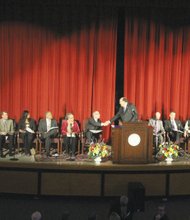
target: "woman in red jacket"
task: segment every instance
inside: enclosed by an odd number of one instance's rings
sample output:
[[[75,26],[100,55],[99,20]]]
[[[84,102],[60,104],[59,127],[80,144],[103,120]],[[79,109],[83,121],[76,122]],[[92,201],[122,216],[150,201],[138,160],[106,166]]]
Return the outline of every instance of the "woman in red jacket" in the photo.
[[[78,135],[80,131],[79,127],[77,123],[74,119],[74,115],[71,113],[67,113],[66,118],[67,119],[62,122],[62,126],[61,130],[64,137],[64,142],[66,149],[66,154],[68,154],[71,160],[75,160],[75,152],[77,141],[77,135]]]

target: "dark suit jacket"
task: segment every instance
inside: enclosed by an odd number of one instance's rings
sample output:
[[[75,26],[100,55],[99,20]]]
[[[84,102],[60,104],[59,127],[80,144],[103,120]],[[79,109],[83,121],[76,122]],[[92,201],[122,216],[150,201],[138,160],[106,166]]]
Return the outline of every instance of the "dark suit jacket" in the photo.
[[[99,118],[98,121],[95,121],[93,117],[91,119],[90,117],[86,125],[86,130],[85,128],[86,131],[93,130],[101,130],[102,126],[101,125],[101,121]]]
[[[138,115],[136,109],[136,107],[132,104],[128,103],[127,107],[125,111],[125,113],[123,107],[120,107],[119,111],[117,113],[110,121],[111,123],[120,118],[122,121],[123,122],[132,122],[137,121]]]
[[[41,119],[39,123],[38,131],[43,134],[47,132],[47,124],[46,119]],[[57,127],[58,126],[56,121],[57,120],[53,119],[51,121],[51,127]]]
[[[171,132],[172,131],[172,127],[171,120],[166,120],[164,124],[165,124],[165,128],[166,132]],[[181,121],[179,120],[175,120],[177,127],[177,129],[183,131],[183,127]]]
[[[36,124],[34,120],[35,119],[30,118],[29,121],[29,127],[34,131],[36,131]],[[18,124],[18,129],[25,130],[26,128],[26,126],[25,121],[21,120],[20,120]]]
[[[149,121],[149,125],[153,127],[153,134],[156,135],[161,135],[165,133],[165,130],[164,129],[162,120],[156,120],[155,118],[151,118]],[[157,134],[156,131],[156,122],[157,124]]]

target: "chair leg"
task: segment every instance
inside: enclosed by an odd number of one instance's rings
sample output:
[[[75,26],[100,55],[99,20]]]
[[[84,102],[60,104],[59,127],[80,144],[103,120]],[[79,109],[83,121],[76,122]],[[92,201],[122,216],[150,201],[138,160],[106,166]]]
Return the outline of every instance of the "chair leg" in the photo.
[[[60,140],[60,147],[59,148],[60,154],[62,154],[62,150],[63,142],[64,141]]]
[[[17,140],[17,144],[18,154],[20,151],[20,145],[19,140]]]
[[[187,142],[187,148],[186,148],[188,153],[190,153],[190,139],[188,139]]]
[[[57,146],[57,153],[60,154],[60,146],[59,141],[58,139]]]
[[[36,140],[36,148],[35,149],[37,155],[38,152],[38,140]]]
[[[78,140],[78,150],[77,154],[80,154],[80,140]]]
[[[39,153],[41,156],[41,152],[42,144],[40,140],[39,147]]]

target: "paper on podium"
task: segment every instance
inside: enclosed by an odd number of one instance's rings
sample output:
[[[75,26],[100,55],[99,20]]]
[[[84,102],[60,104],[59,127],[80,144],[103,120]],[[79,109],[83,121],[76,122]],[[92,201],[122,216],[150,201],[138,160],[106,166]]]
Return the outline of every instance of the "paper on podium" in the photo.
[[[101,130],[90,130],[90,132],[95,133],[101,133],[103,131]]]
[[[48,132],[54,129],[58,129],[58,127],[56,125],[55,127],[51,127],[47,132]]]
[[[27,131],[30,133],[35,133],[31,128],[27,127],[26,130]]]

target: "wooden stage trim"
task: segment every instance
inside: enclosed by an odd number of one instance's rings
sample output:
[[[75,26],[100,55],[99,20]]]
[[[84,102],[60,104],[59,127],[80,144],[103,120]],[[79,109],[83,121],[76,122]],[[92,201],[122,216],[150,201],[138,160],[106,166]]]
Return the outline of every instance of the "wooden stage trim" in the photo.
[[[185,160],[177,161],[170,164],[163,162],[148,164],[114,164],[110,161],[104,162],[98,165],[93,162],[81,161],[70,162],[58,159],[54,161],[37,162],[31,158],[20,158],[19,161],[11,161],[8,159],[0,159],[0,193],[7,194],[20,194],[40,196],[103,196],[107,197],[112,196],[119,196],[127,193],[128,182],[141,182],[145,188],[145,196],[169,196],[190,195],[190,160]]]
[[[170,163],[172,164],[167,164],[165,161],[156,163],[142,164],[116,164],[109,160],[110,161],[103,162],[99,164],[93,163],[95,162],[77,161],[69,161],[61,160],[57,159],[56,162],[47,161],[45,162],[36,162],[35,160],[31,160],[31,158],[28,159],[23,161],[24,160],[15,161],[0,159],[0,169],[5,168],[26,169],[40,169],[44,170],[48,169],[55,170],[64,170],[93,171],[108,171],[112,172],[116,171],[133,172],[142,172],[151,171],[149,172],[168,171],[190,171],[190,160],[183,160]]]

